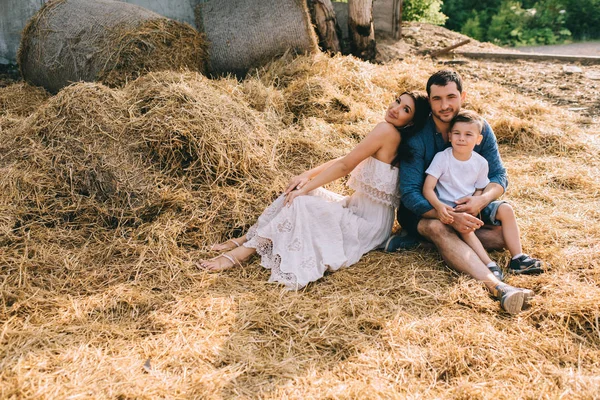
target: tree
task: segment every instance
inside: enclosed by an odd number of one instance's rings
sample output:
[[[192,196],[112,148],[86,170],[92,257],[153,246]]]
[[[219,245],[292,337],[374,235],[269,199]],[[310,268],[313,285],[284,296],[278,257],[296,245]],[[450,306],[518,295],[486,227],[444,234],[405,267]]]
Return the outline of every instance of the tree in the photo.
[[[348,23],[351,42],[351,53],[364,60],[374,60],[376,55],[376,46],[373,23],[372,12],[372,0],[348,0],[349,8],[348,17]]]
[[[316,26],[317,33],[319,38],[319,45],[323,50],[328,51],[334,54],[341,51],[340,36],[336,28],[336,17],[331,0],[310,0],[309,5],[311,12],[311,16]]]

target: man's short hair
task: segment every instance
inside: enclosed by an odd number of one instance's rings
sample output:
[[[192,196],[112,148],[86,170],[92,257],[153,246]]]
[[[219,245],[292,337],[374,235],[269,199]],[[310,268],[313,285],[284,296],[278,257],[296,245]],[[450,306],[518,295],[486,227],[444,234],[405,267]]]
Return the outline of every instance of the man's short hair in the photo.
[[[481,134],[483,127],[483,119],[476,112],[469,110],[462,110],[449,122],[449,131],[451,131],[456,123],[462,122],[465,123],[473,123],[477,124],[478,128],[479,134]]]
[[[458,72],[451,70],[440,70],[435,73],[429,77],[426,87],[427,95],[430,96],[431,94],[431,86],[434,85],[441,86],[445,86],[451,82],[455,82],[457,88],[460,94],[462,91],[462,79]]]

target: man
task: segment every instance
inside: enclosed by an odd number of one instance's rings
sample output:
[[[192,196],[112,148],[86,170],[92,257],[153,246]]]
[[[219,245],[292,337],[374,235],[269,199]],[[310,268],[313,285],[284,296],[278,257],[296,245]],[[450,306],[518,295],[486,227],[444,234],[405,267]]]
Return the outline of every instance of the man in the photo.
[[[385,251],[392,251],[414,245],[420,236],[434,244],[447,264],[453,269],[467,274],[484,283],[491,293],[499,299],[502,307],[510,313],[517,313],[528,306],[529,298],[534,294],[529,290],[515,288],[502,283],[488,268],[477,255],[457,234],[475,231],[482,244],[489,249],[504,248],[501,226],[485,227],[483,221],[476,217],[488,204],[502,195],[508,184],[506,173],[498,149],[496,138],[489,124],[485,120],[482,132],[483,140],[473,149],[487,160],[489,167],[488,177],[490,181],[481,196],[468,196],[458,201],[454,211],[450,212],[454,221],[449,225],[443,224],[439,219],[436,211],[423,195],[422,191],[426,170],[436,153],[450,146],[448,138],[450,121],[457,115],[467,95],[462,89],[462,79],[456,71],[440,70],[429,78],[426,88],[431,108],[431,115],[423,129],[407,140],[413,156],[410,160],[401,162],[400,169],[400,182],[401,202],[398,212],[398,220],[403,229],[402,234],[392,237],[386,245]]]

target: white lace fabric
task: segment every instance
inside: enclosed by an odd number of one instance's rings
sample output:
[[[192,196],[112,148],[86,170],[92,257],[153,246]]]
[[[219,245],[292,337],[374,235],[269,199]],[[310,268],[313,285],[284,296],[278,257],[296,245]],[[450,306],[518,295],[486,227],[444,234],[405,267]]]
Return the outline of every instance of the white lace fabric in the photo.
[[[373,200],[377,201],[389,206],[397,207],[400,201],[398,189],[398,168],[390,165],[374,158],[370,157],[357,166],[352,172],[347,185],[356,191],[363,192]]]
[[[348,184],[356,192],[350,196],[343,196],[321,188],[314,190],[306,196],[297,197],[290,207],[283,206],[284,196],[280,196],[267,208],[247,233],[248,240],[243,246],[255,248],[261,259],[261,264],[272,271],[269,281],[282,283],[290,289],[298,289],[322,277],[326,270],[334,271],[340,268],[349,266],[357,262],[363,254],[382,245],[389,236],[394,218],[394,207],[398,202],[397,185],[398,169],[371,157],[363,161],[354,169]]]

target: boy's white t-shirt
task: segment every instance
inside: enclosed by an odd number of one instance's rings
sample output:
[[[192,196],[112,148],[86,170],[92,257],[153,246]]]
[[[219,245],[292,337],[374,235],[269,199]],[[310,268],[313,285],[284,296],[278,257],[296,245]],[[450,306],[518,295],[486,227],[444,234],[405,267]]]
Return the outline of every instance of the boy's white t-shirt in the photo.
[[[443,151],[436,154],[429,167],[425,173],[436,177],[438,181],[435,188],[439,199],[448,205],[455,206],[454,202],[459,199],[473,194],[476,189],[483,189],[489,184],[488,173],[489,167],[486,159],[474,151],[471,157],[468,161],[462,161],[458,160],[453,156],[451,146]]]

